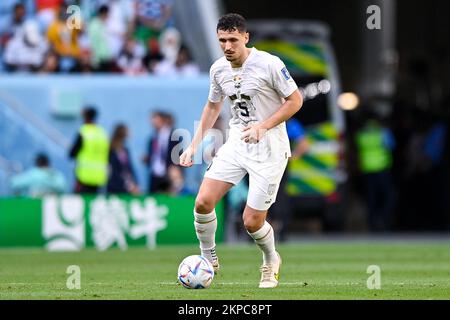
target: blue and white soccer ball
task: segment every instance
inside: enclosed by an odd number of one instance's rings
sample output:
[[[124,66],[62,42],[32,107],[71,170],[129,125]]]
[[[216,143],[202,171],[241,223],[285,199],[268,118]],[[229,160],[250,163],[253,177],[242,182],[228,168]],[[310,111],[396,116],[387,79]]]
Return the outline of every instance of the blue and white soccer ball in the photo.
[[[185,288],[192,289],[202,289],[207,288],[210,286],[214,276],[214,270],[212,264],[204,257],[200,255],[192,255],[185,258],[180,264],[178,270],[178,280]]]

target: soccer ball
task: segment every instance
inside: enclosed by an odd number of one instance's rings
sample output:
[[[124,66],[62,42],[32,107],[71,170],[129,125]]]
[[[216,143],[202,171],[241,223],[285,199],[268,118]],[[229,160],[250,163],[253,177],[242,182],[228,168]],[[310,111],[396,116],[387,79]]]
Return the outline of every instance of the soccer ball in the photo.
[[[212,264],[204,257],[200,255],[192,255],[185,258],[180,264],[178,270],[178,280],[185,288],[192,289],[199,289],[208,288],[213,280],[214,274],[214,270]]]

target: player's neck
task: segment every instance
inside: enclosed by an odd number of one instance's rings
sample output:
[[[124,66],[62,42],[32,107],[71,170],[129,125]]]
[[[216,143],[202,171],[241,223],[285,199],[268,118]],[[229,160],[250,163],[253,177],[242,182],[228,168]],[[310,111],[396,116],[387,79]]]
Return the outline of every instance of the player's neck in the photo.
[[[240,60],[235,62],[231,62],[232,69],[233,68],[238,68],[242,67],[242,66],[245,62],[250,54],[252,50],[252,48],[246,48],[246,49],[243,56]]]

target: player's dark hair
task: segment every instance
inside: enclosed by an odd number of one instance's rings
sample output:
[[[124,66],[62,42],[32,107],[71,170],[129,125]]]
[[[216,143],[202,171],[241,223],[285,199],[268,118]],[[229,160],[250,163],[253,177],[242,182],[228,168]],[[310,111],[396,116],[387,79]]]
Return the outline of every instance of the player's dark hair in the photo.
[[[234,13],[230,13],[221,17],[217,25],[217,31],[221,30],[225,31],[229,31],[231,32],[235,30],[239,31],[240,33],[247,32],[246,20],[245,19],[242,15]]]

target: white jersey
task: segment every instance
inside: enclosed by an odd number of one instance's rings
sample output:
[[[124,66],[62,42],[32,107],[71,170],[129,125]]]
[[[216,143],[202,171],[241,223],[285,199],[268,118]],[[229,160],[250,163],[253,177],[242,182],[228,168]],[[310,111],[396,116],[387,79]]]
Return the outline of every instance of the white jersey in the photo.
[[[244,156],[259,161],[266,161],[270,157],[274,162],[291,156],[290,147],[285,124],[284,122],[268,131],[260,142],[256,144],[250,144],[241,140],[242,128],[254,123],[262,122],[277,112],[280,107],[284,102],[284,98],[289,96],[298,89],[297,85],[290,75],[282,61],[277,57],[263,51],[253,48],[241,68],[232,68],[230,62],[224,57],[220,58],[210,67],[210,83],[209,101],[214,102],[221,102],[226,96],[230,100],[232,117],[230,121],[230,132],[228,142],[232,143],[235,150]]]

